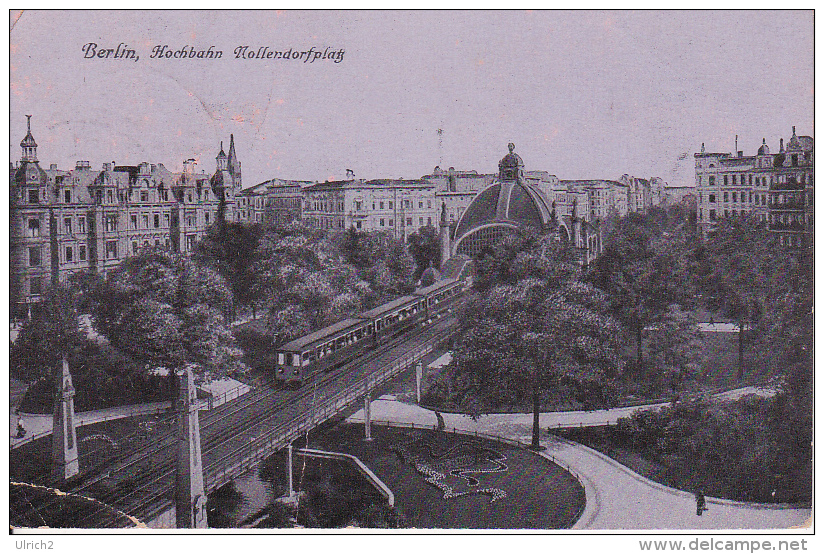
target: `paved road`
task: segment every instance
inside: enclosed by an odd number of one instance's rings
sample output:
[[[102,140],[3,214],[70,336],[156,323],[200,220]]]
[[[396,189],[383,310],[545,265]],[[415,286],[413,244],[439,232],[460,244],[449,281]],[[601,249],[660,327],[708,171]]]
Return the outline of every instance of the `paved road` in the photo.
[[[811,510],[741,503],[708,497],[708,511],[702,516],[696,516],[694,498],[691,494],[657,484],[639,475],[604,455],[582,445],[546,435],[541,443],[547,448],[546,453],[578,475],[585,487],[587,502],[586,508],[574,529],[652,529],[659,530],[682,529],[783,529],[806,526],[811,519]],[[506,414],[483,416],[477,420],[459,414],[443,414],[446,427],[471,432],[476,431],[529,443],[531,439],[531,414]],[[383,421],[434,426],[438,423],[434,412],[412,405],[394,401],[392,396],[384,396],[370,404],[373,422]],[[353,422],[363,422],[363,409],[346,420]],[[553,420],[554,414],[542,414],[542,424]]]

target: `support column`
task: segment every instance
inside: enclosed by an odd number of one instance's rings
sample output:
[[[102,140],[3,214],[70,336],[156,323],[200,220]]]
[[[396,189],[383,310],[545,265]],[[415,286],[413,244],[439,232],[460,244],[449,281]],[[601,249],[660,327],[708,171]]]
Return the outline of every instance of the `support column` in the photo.
[[[290,443],[287,447],[287,494],[288,498],[294,497],[293,476],[293,448]]]
[[[418,362],[416,365],[416,391],[417,403],[420,404],[421,400],[421,385],[422,375],[423,369],[422,362]]]
[[[367,388],[364,399],[364,406],[365,428],[365,441],[372,441],[371,432],[371,391]]]
[[[62,361],[62,371],[56,371],[56,388],[55,409],[53,419],[52,446],[53,450],[53,477],[58,481],[63,481],[79,473],[79,462],[74,417],[74,408],[73,399],[75,393],[67,359],[64,354]]]
[[[206,502],[201,454],[197,398],[191,366],[187,366],[180,381],[177,409],[179,426],[176,495],[176,512],[177,528],[207,528],[207,523],[205,508]]]

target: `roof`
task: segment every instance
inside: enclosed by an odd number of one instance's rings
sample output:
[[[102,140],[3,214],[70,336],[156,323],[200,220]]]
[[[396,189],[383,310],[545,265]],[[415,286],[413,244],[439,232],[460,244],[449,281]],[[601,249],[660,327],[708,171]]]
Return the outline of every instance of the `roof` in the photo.
[[[421,295],[427,295],[438,290],[445,288],[454,284],[458,282],[458,280],[454,278],[448,279],[441,280],[427,287],[425,287],[416,291],[416,294]]]
[[[435,185],[429,181],[424,179],[374,179],[372,180],[366,181],[366,185],[371,186],[411,187],[416,186],[430,187],[434,187]]]
[[[459,219],[455,233],[456,240],[480,226],[498,223],[512,225],[520,227],[527,226],[540,230],[551,220],[551,208],[550,203],[538,188],[528,183],[522,182],[505,181],[494,183],[476,195]]]
[[[360,318],[349,318],[344,320],[284,344],[278,349],[283,350],[294,351],[301,350],[305,347],[315,342],[330,338],[344,330],[364,323],[364,320]]]
[[[372,319],[406,304],[419,300],[417,296],[408,295],[397,299],[391,302],[382,305],[360,314],[360,317],[365,318]]]

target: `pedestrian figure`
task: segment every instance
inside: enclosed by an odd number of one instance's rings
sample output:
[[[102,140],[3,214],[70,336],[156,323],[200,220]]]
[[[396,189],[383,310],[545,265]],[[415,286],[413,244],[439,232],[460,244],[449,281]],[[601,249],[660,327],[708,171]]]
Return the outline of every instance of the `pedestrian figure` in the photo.
[[[437,420],[437,426],[438,431],[443,431],[445,428],[445,422],[443,417],[439,412],[435,412],[435,413]]]
[[[17,438],[22,438],[25,436],[26,432],[25,428],[22,422],[22,420],[18,420],[17,431],[16,439]]]
[[[703,511],[707,511],[706,504],[706,500],[704,495],[702,491],[698,490],[695,495],[696,499],[696,512],[698,516],[701,516]]]

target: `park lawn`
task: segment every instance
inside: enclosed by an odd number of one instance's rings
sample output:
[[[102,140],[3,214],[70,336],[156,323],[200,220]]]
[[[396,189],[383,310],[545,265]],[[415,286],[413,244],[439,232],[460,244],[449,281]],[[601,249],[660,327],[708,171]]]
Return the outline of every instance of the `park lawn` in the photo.
[[[151,440],[150,436],[140,434],[140,423],[153,422],[152,437],[172,429],[175,419],[167,417],[165,413],[155,416],[147,415],[123,418],[82,426],[76,429],[81,476],[92,467],[106,462],[117,454],[117,450],[111,443],[99,436],[104,435],[119,444],[139,442]],[[10,451],[9,460],[10,479],[21,482],[43,484],[50,482],[52,463],[52,436],[48,435]]]
[[[496,442],[460,435],[434,431],[401,429],[381,426],[372,426],[373,441],[363,441],[363,425],[344,424],[321,437],[316,435],[309,441],[312,446],[329,450],[348,453],[359,457],[394,493],[397,507],[406,518],[410,527],[420,528],[531,529],[571,528],[585,505],[584,491],[575,478],[563,469],[527,450]],[[409,460],[404,461],[398,453],[389,448],[394,445],[409,441],[411,437],[421,437],[431,444],[431,451],[444,452],[464,442],[478,440],[480,445],[505,455],[506,472],[474,474],[480,481],[476,488],[496,488],[504,491],[506,496],[492,503],[488,495],[474,494],[452,498],[444,498],[444,493],[418,472]],[[456,492],[473,490],[458,478],[452,477],[446,481]],[[433,464],[441,459],[431,459]]]
[[[695,377],[684,382],[684,389],[688,392],[697,392],[721,389],[730,389],[751,384],[762,383],[775,373],[780,345],[766,343],[754,344],[750,341],[745,341],[745,371],[743,380],[737,380],[738,362],[738,334],[734,332],[703,332],[703,347],[699,363],[699,370]],[[627,346],[627,355],[631,360],[636,358],[636,346],[632,344]]]

